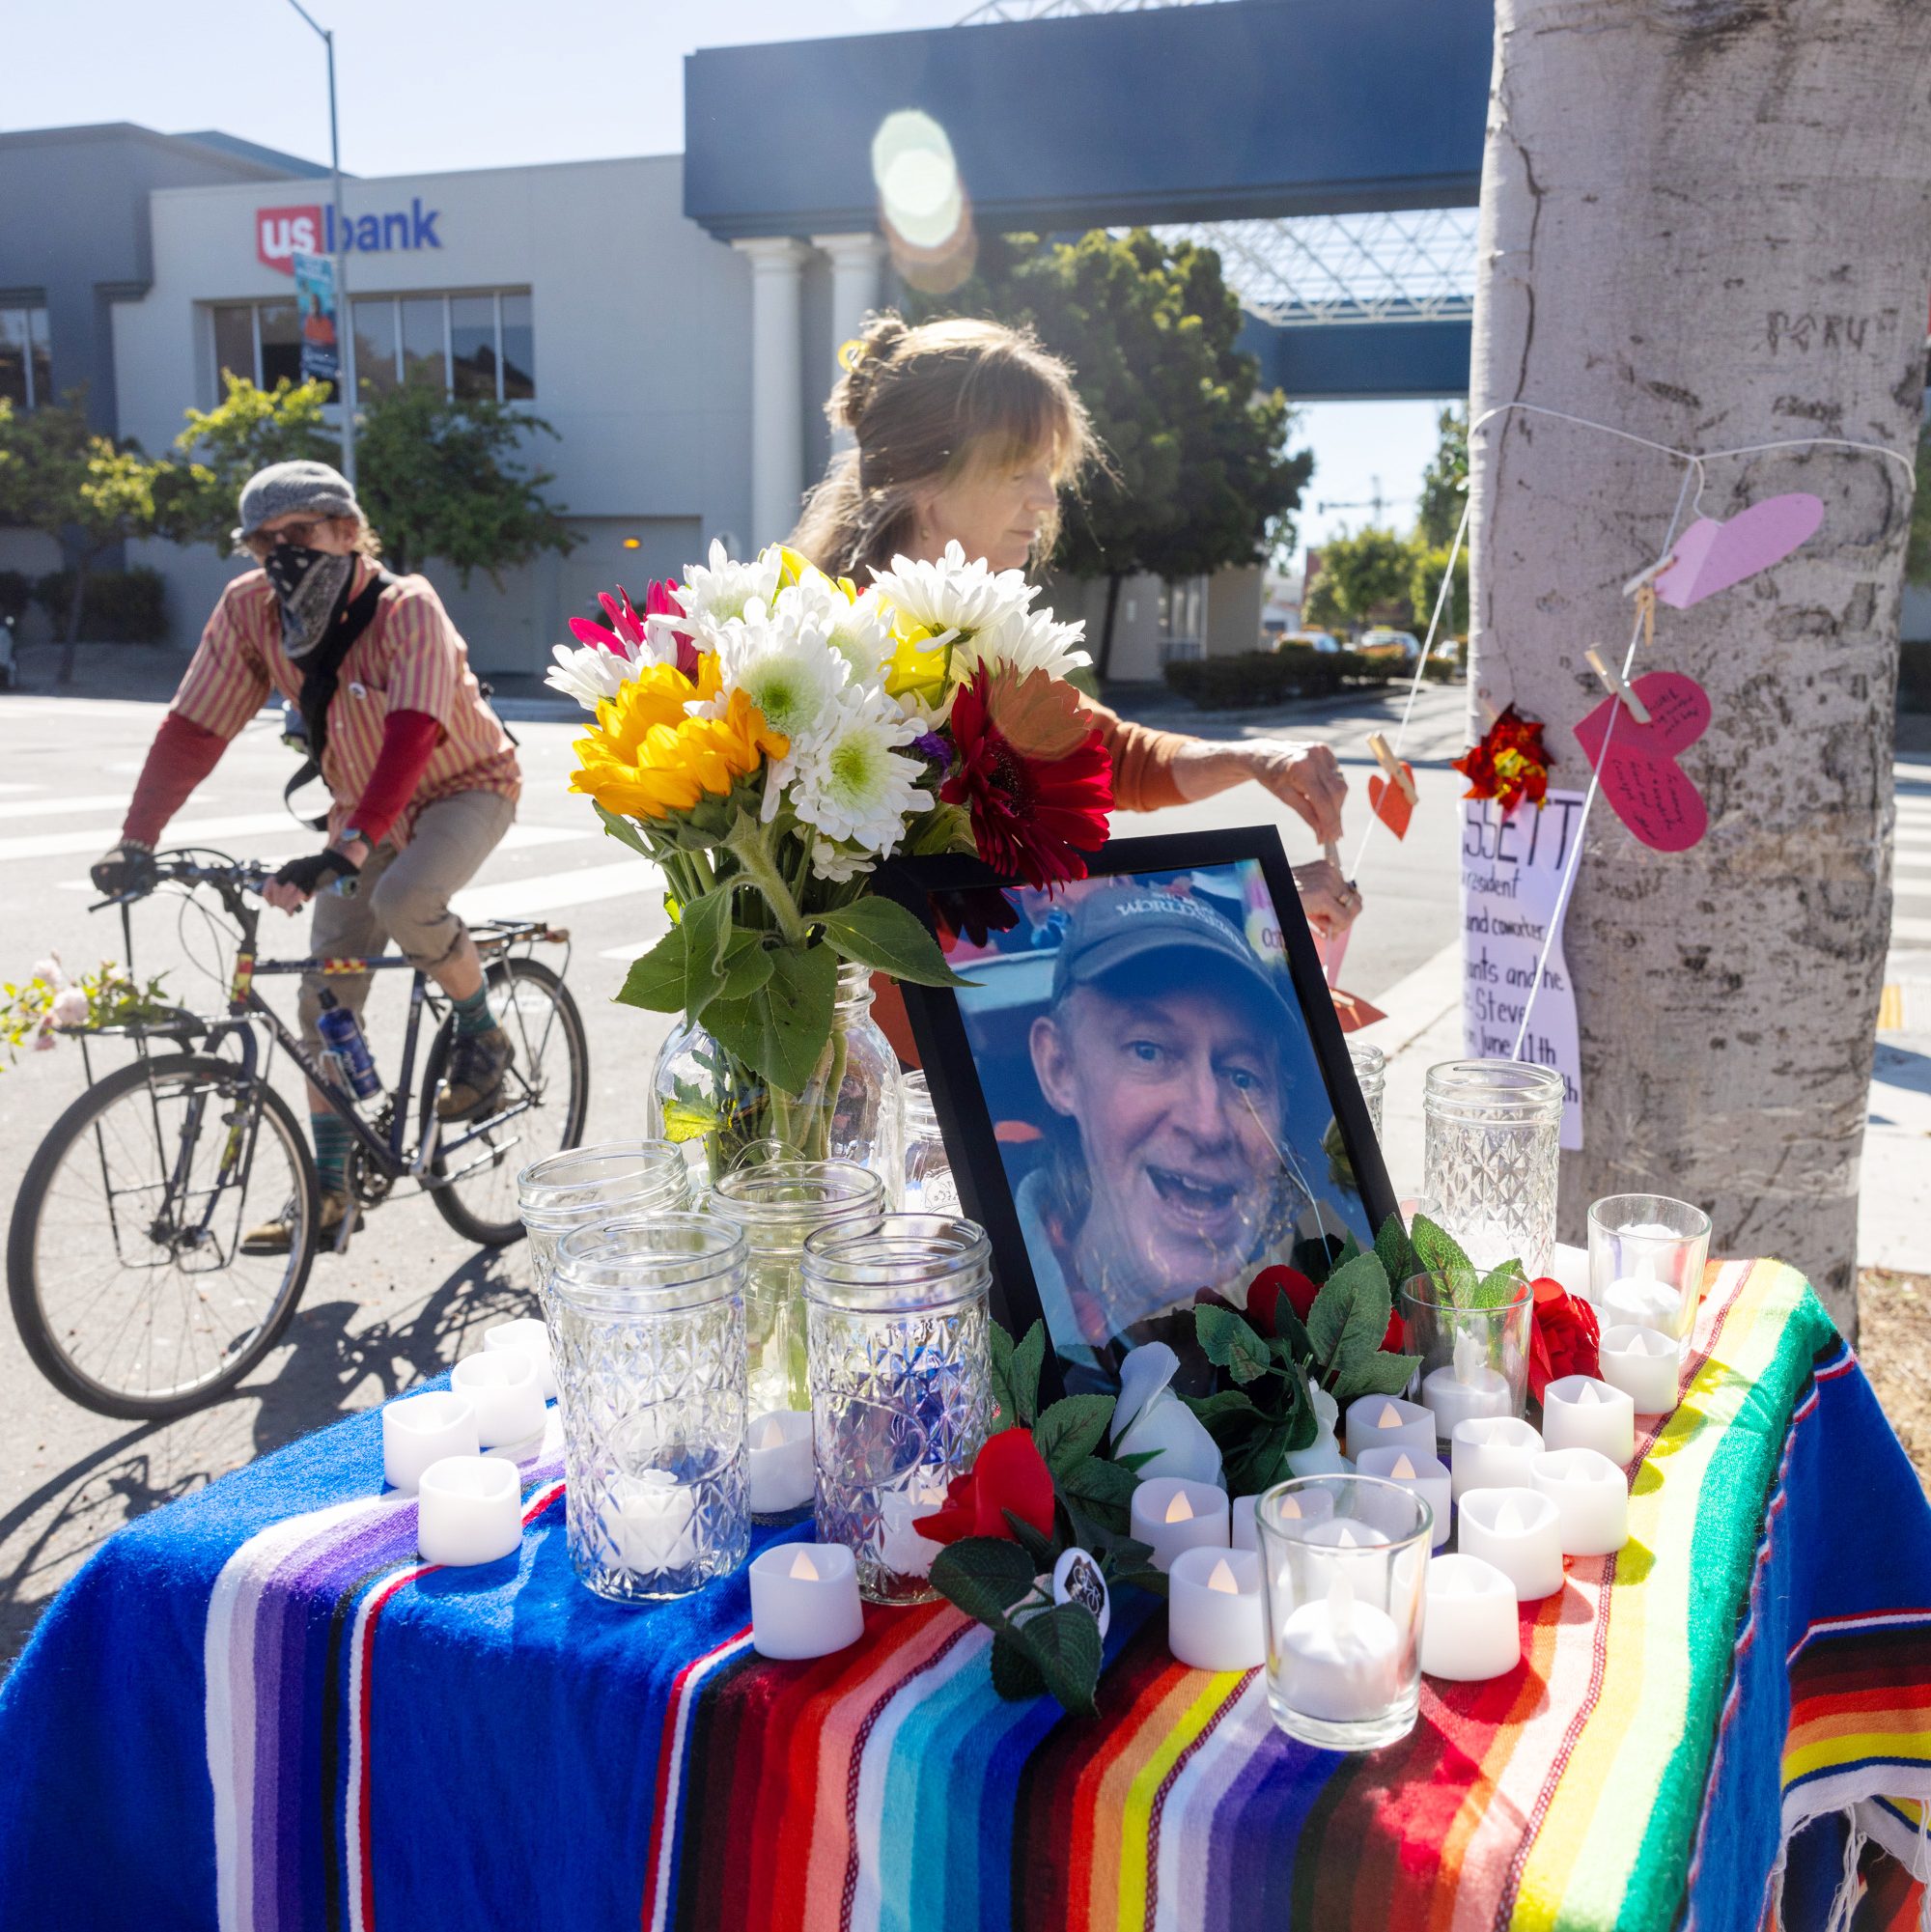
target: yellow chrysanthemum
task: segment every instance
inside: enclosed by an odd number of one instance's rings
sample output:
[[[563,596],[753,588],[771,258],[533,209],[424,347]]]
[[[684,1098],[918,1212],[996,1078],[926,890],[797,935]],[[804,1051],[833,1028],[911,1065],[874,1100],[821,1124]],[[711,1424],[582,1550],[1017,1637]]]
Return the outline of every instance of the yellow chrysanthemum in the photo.
[[[692,718],[684,708],[688,700],[716,697],[722,685],[714,655],[701,657],[695,686],[672,665],[650,666],[599,707],[597,727],[574,744],[580,768],[571,778],[571,790],[592,797],[609,812],[643,818],[658,818],[694,806],[705,794],[728,795],[739,778],[758,770],[764,756],[784,757],[790,746],[785,737],[769,729],[764,716],[742,691],[732,693],[723,717]]]
[[[947,694],[951,639],[936,644],[931,641],[941,634],[895,613],[891,630],[897,645],[885,667],[885,690],[896,699],[910,696],[937,707]]]

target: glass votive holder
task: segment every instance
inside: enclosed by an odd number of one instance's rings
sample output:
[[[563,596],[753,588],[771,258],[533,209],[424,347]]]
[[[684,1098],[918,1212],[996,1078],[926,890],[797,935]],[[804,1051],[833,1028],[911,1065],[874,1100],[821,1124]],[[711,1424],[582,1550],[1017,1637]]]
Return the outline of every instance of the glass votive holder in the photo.
[[[1477,1269],[1487,1271],[1514,1259],[1531,1279],[1546,1274],[1555,1240],[1560,1127],[1565,1094],[1561,1074],[1552,1069],[1505,1059],[1447,1061],[1427,1070],[1424,1092],[1424,1193],[1433,1203],[1432,1216],[1458,1243]]]
[[[903,1204],[908,1213],[955,1214],[960,1210],[960,1194],[951,1170],[925,1072],[915,1071],[905,1075],[903,1089],[905,1121],[905,1167]]]
[[[817,1229],[842,1220],[878,1218],[884,1205],[884,1183],[879,1174],[853,1162],[780,1158],[738,1167],[720,1176],[707,1199],[710,1211],[742,1231],[749,1250],[745,1296],[749,1400],[753,1411],[808,1410],[810,1399],[806,1361],[806,1328],[802,1281],[804,1241]]]
[[[1601,1198],[1588,1208],[1589,1293],[1604,1327],[1633,1325],[1653,1329],[1679,1340],[1688,1335],[1695,1318],[1707,1259],[1712,1223],[1708,1215],[1694,1205],[1656,1195],[1629,1194]]]
[[[418,1493],[417,1549],[424,1561],[446,1567],[480,1565],[506,1558],[519,1548],[522,1530],[520,1483],[516,1469],[499,1458],[479,1455],[457,1455],[431,1464],[422,1473]]]
[[[681,1210],[687,1205],[686,1166],[676,1145],[664,1140],[607,1142],[564,1151],[526,1165],[518,1175],[518,1204],[528,1242],[535,1288],[546,1322],[549,1315],[549,1289],[558,1246],[565,1236],[598,1221],[632,1214]]]
[[[474,1408],[462,1395],[450,1390],[432,1390],[387,1403],[381,1410],[384,1482],[404,1492],[417,1491],[423,1472],[434,1463],[450,1457],[477,1455],[481,1448]]]
[[[1413,1728],[1418,1707],[1419,1657],[1433,1513],[1418,1495],[1366,1475],[1296,1478],[1265,1492],[1257,1504],[1269,1704],[1276,1726],[1305,1744],[1341,1751],[1368,1751],[1397,1741]],[[1282,1503],[1318,1488],[1332,1499],[1332,1515],[1286,1514]]]
[[[746,1471],[746,1364],[742,1294],[748,1257],[739,1229],[707,1214],[666,1213],[620,1218],[566,1235],[557,1251],[552,1326],[565,1444],[567,1546],[579,1582],[609,1601],[638,1603],[686,1595],[740,1566],[749,1548]]]
[[[1383,1139],[1384,1103],[1385,1084],[1385,1055],[1381,1048],[1368,1043],[1350,1040],[1348,1044],[1348,1054],[1366,1105],[1377,1142]]]
[[[814,1426],[817,1527],[820,1541],[845,1544],[855,1555],[860,1591],[872,1602],[910,1603],[936,1597],[927,1577],[896,1570],[886,1554],[907,1540],[886,1519],[886,1496],[944,1488],[969,1470],[987,1432],[990,1410],[989,1304],[992,1249],[983,1228],[963,1218],[910,1213],[832,1222],[808,1236],[803,1255],[809,1385]]]
[[[1525,1402],[1533,1295],[1528,1277],[1518,1274],[1493,1293],[1498,1298],[1489,1306],[1469,1305],[1478,1286],[1475,1276],[1461,1280],[1419,1274],[1401,1285],[1400,1300],[1408,1353],[1421,1356],[1419,1400],[1433,1414],[1438,1442],[1449,1442],[1461,1421],[1521,1416]]]

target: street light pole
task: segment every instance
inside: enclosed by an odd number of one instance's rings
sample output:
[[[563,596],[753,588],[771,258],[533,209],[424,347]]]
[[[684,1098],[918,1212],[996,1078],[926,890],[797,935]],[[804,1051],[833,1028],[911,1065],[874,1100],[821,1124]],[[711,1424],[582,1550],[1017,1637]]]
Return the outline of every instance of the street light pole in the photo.
[[[333,225],[338,368],[338,386],[344,474],[352,488],[356,481],[354,405],[356,390],[354,359],[354,334],[346,278],[346,226],[342,198],[334,55],[332,31],[322,28],[297,0],[288,2],[325,44],[327,62],[333,202]]]

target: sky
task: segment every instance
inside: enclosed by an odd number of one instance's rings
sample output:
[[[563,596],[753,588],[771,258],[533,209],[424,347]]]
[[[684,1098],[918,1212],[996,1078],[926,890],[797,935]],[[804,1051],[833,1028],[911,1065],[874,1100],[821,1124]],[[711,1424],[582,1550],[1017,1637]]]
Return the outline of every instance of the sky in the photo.
[[[458,10],[439,0],[304,0],[310,13],[336,35],[342,166],[369,177],[682,151],[682,57],[696,47],[944,26],[957,22],[976,0],[468,0]],[[0,129],[126,121],[172,132],[210,127],[325,162],[329,154],[326,82],[322,43],[285,0],[82,0],[71,6],[11,7],[0,76]],[[1300,520],[1308,544],[1371,520],[1367,508],[1322,512],[1319,503],[1364,503],[1379,486],[1391,502],[1386,519],[1406,528],[1421,470],[1433,449],[1436,404],[1309,405],[1297,440],[1315,449],[1316,472]]]

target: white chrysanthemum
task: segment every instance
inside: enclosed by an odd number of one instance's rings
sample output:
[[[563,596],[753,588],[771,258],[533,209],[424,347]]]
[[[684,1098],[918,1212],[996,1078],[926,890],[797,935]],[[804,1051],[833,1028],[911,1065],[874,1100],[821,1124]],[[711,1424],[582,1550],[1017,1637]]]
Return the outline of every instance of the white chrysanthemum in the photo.
[[[917,782],[927,770],[923,760],[901,751],[918,733],[895,701],[880,690],[849,686],[833,725],[803,748],[794,747],[791,761],[797,770],[790,788],[791,803],[800,819],[827,840],[854,846],[866,853],[883,855],[892,851],[902,837],[908,817],[928,802]]]
[[[637,667],[637,661],[597,645],[574,646],[556,645],[551,648],[555,662],[545,678],[545,684],[569,695],[587,711],[594,713],[601,701],[614,697]]]
[[[896,646],[889,616],[876,588],[852,601],[823,573],[815,573],[779,592],[774,608],[779,618],[815,630],[826,646],[843,658],[855,681],[876,683]]]
[[[750,562],[741,563],[728,558],[720,541],[712,541],[709,566],[691,566],[685,584],[672,590],[687,620],[679,628],[706,639],[716,637],[725,627],[743,618],[754,600],[769,609],[779,589],[782,560],[774,546]],[[678,621],[660,618],[654,621],[658,629],[670,630]]]
[[[716,699],[693,702],[686,708],[695,715],[722,716],[732,692],[742,690],[761,712],[770,727],[798,744],[828,726],[850,674],[844,658],[828,647],[817,624],[798,622],[796,605],[779,617],[753,598],[739,620],[722,629],[715,647],[722,686]]]
[[[949,542],[939,562],[916,561],[902,555],[893,558],[890,571],[874,573],[875,586],[884,602],[904,618],[936,632],[954,630],[966,639],[1018,612],[1023,612],[1037,594],[1019,570],[994,573],[982,558],[968,564],[959,541]]]
[[[874,855],[845,848],[820,836],[813,841],[811,866],[815,876],[828,882],[845,883],[873,870],[877,861]]]
[[[1056,679],[1064,679],[1070,671],[1092,664],[1091,655],[1083,649],[1084,623],[1058,623],[1049,611],[1019,611],[956,647],[953,662],[954,677],[963,682],[976,670],[989,665],[1009,667],[1021,678],[1036,670],[1046,670]]]

